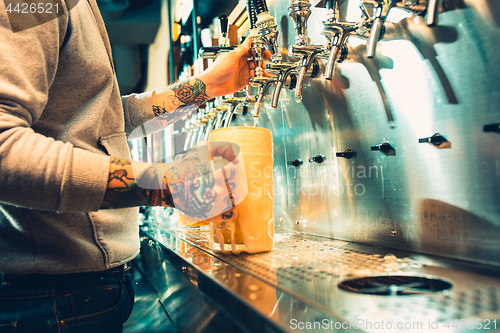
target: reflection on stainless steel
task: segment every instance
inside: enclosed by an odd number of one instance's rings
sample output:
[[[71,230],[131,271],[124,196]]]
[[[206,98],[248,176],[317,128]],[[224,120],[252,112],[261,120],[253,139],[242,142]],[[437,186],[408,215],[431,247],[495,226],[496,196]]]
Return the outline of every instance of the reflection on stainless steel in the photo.
[[[373,59],[368,58],[363,55],[364,48],[361,45],[353,49],[348,47],[347,46],[348,52],[351,56],[350,61],[354,61],[358,62],[363,65],[369,74],[371,79],[375,84],[382,100],[387,117],[387,120],[390,127],[395,127],[395,118],[392,106],[382,82],[382,78],[379,72],[384,69],[393,69],[393,62],[390,58],[380,55]]]
[[[396,24],[386,24],[386,31],[385,36],[386,40],[405,39],[411,41],[415,47],[419,50],[420,54],[429,62],[440,84],[448,103],[453,104],[458,104],[457,96],[447,74],[437,57],[438,53],[436,51],[437,45],[441,43],[453,43],[457,41],[458,37],[458,32],[456,26],[439,26],[432,28],[427,27],[424,22],[417,17],[410,19],[405,19]],[[472,42],[481,44],[480,40]],[[478,47],[481,48],[480,44]]]
[[[250,274],[185,242],[171,234],[162,231],[153,226],[143,227],[141,246],[141,261],[149,278],[169,316],[180,331],[195,332],[217,331],[224,332],[289,332],[289,320],[296,319],[310,322],[316,318],[327,318],[333,322],[341,319],[337,316],[312,307],[304,313],[296,312],[295,308],[304,309],[308,307],[304,302],[261,279]]]
[[[147,278],[143,275],[143,271],[140,269],[141,265],[140,259],[135,259],[132,271],[132,276],[134,283],[134,290],[135,298],[133,310],[129,318],[124,325],[123,329],[123,333],[144,333],[142,332],[154,333],[177,332],[178,330],[172,322],[162,305],[159,301],[155,290]]]
[[[293,91],[283,90],[276,111],[267,102],[263,104],[259,125],[272,129],[275,143],[275,218],[280,228],[347,240],[483,262],[500,264],[500,245],[496,240],[500,238],[500,208],[498,204],[500,137],[494,133],[483,133],[483,125],[498,123],[500,118],[500,62],[495,61],[500,40],[500,28],[472,7],[440,12],[440,24],[432,29],[417,15],[395,23],[386,22],[387,31],[375,58],[368,60],[362,53],[364,40],[351,36],[349,40],[351,52],[345,62],[338,64],[332,82],[325,81],[322,76],[309,80],[303,91],[303,103],[295,104]],[[451,149],[438,150],[429,145],[418,144],[418,140],[438,132],[454,145]],[[371,151],[371,146],[387,141],[396,149],[398,155],[388,156]],[[323,164],[305,163],[297,168],[286,163],[297,159],[306,160],[318,154],[326,155]],[[270,9],[274,17],[288,17],[285,0],[276,0]],[[326,9],[313,8],[309,21],[322,22]],[[336,153],[347,149],[357,153],[352,159],[336,158]],[[324,43],[324,36],[308,32],[312,44]],[[293,33],[283,35],[283,44],[291,45],[296,41]],[[487,4],[493,10],[500,10],[500,2]],[[287,20],[288,28],[281,31],[293,31],[293,21]],[[244,117],[239,117],[234,126],[244,122]],[[391,128],[389,113],[397,126]]]
[[[429,330],[429,322],[436,323],[444,331],[447,320],[474,318],[483,321],[500,318],[500,290],[499,269],[487,266],[480,268],[475,265],[381,248],[281,231],[277,233],[273,252],[250,255],[227,255],[210,251],[208,235],[202,232],[184,233],[175,230],[163,220],[159,226],[150,224],[142,231],[160,247],[164,247],[161,255],[169,257],[173,267],[177,266],[189,279],[191,284],[204,291],[222,287],[225,292],[210,292],[211,297],[225,306],[232,316],[232,306],[236,300],[240,300],[252,311],[257,311],[267,323],[284,332],[308,332],[312,330],[292,326],[298,321],[356,322],[360,331],[377,332],[373,327],[363,326],[362,322],[413,322]],[[341,282],[348,288],[366,286],[365,294],[353,293],[338,287]],[[240,314],[238,318],[244,326],[259,324]],[[391,292],[396,296],[375,296],[369,294]],[[348,281],[367,276],[379,276],[373,279]],[[395,328],[390,331],[403,332],[408,330]],[[179,263],[175,264],[174,256],[178,256]],[[460,332],[452,327],[450,332]]]

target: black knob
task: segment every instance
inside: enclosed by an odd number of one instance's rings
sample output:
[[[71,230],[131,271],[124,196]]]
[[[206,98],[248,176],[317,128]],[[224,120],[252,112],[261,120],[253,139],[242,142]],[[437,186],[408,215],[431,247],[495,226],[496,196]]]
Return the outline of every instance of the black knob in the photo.
[[[424,138],[420,138],[419,141],[419,143],[429,143],[438,147],[449,141],[445,138],[445,137],[438,133],[434,133],[431,137]]]
[[[500,123],[496,123],[498,124],[488,124],[483,126],[483,131],[486,132],[493,132],[500,133]]]
[[[338,59],[337,60],[338,63],[341,63],[347,58],[348,54],[348,48],[345,46],[343,46],[341,50],[341,53]]]
[[[296,87],[297,80],[297,76],[294,74],[290,74],[289,76],[290,80],[290,84],[288,88],[290,90],[294,90]]]
[[[309,160],[309,162],[315,162],[319,164],[323,163],[325,160],[326,159],[324,155],[318,154],[320,155],[314,156],[316,157],[311,157]]]
[[[337,152],[336,155],[338,157],[342,157],[347,159],[351,159],[351,158],[356,156],[356,153],[351,150],[348,149],[343,152]]]
[[[220,15],[219,18],[220,30],[223,37],[226,37],[228,32],[228,19],[227,15]]]
[[[291,165],[295,167],[298,167],[303,164],[303,161],[299,159],[296,159],[292,161],[288,161],[288,165]]]
[[[379,145],[371,146],[371,150],[374,151],[379,151],[385,155],[388,156],[394,156],[396,155],[396,151],[389,142],[385,141],[383,143]]]

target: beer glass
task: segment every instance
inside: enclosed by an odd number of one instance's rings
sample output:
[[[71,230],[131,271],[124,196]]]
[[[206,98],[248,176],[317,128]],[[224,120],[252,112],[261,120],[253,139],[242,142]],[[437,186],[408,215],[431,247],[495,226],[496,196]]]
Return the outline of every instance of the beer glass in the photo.
[[[212,223],[210,234],[213,249],[229,253],[238,254],[242,252],[254,253],[270,251],[273,247],[274,227],[273,205],[274,201],[273,156],[273,143],[271,131],[264,128],[238,126],[236,127],[221,128],[211,132],[210,141],[215,142],[226,142],[233,143],[239,146],[245,168],[245,175],[237,175],[237,177],[246,177],[248,188],[248,194],[237,206],[239,216],[235,219],[220,223]]]

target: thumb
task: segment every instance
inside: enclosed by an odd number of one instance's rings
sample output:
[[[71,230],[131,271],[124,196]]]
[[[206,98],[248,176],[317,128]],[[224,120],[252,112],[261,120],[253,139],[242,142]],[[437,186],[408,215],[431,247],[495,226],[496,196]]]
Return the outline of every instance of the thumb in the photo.
[[[236,48],[234,52],[241,56],[242,55],[248,53],[252,46],[252,41],[248,36],[243,43],[237,48]]]

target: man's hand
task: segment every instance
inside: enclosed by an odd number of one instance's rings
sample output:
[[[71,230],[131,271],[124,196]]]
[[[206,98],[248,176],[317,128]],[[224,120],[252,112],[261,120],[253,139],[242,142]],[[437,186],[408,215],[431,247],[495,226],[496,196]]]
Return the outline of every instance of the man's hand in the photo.
[[[239,91],[249,84],[250,77],[254,76],[255,62],[253,59],[252,42],[248,37],[241,46],[230,52],[220,55],[212,65],[202,74],[198,78],[205,83],[207,90],[207,95],[213,98],[230,94]]]
[[[220,222],[238,217],[235,206],[245,198],[248,192],[245,170],[239,153],[239,149],[236,145],[224,142],[202,142],[184,156],[181,161],[167,170],[165,174],[165,181],[168,185],[174,206],[190,217],[193,223],[204,220],[215,222]]]
[[[194,107],[216,97],[227,95],[238,91],[249,85],[249,79],[255,75],[255,62],[251,39],[247,38],[242,45],[230,52],[220,55],[217,59],[205,72],[198,76],[191,77],[187,81],[179,82],[162,90],[155,91],[152,95],[152,103],[153,111],[156,116],[156,120],[163,126],[167,126],[188,113],[192,111]],[[263,55],[264,59],[269,59],[271,55],[269,51],[265,51]],[[264,70],[266,61],[262,61],[260,65]],[[270,75],[263,70],[263,76],[270,77]]]
[[[108,185],[101,208],[119,208],[139,206],[162,206],[175,207],[190,217],[193,223],[205,220],[220,222],[236,218],[237,210],[235,206],[245,198],[248,193],[244,164],[237,145],[223,142],[203,142],[190,151],[181,159],[171,164],[134,162],[112,159],[110,169]]]

